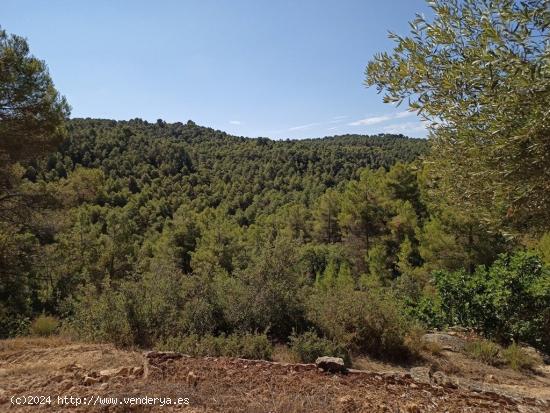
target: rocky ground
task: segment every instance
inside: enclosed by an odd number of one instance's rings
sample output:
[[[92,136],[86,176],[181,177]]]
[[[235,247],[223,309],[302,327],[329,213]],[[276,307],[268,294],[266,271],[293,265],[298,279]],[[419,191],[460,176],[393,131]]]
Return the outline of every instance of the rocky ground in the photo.
[[[357,365],[368,370],[352,370],[345,374],[320,371],[315,365],[259,361],[225,358],[193,358],[178,354],[119,350],[110,345],[74,343],[60,338],[46,339],[17,339],[0,341],[0,411],[97,411],[114,412],[177,411],[200,412],[449,412],[550,412],[550,372],[545,365],[530,373],[520,373],[507,369],[498,369],[469,360],[449,345],[436,356],[432,355],[420,366],[394,366],[367,360],[358,360]]]

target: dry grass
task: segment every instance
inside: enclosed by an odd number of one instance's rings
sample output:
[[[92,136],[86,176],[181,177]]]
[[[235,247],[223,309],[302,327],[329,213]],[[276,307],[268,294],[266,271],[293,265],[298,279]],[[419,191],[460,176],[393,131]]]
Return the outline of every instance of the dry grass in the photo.
[[[298,363],[300,362],[294,352],[287,346],[283,344],[278,344],[274,346],[272,358],[273,361],[283,363]]]
[[[536,364],[541,364],[541,360],[538,360],[528,354],[525,350],[515,343],[503,350],[502,351],[502,357],[508,366],[517,371],[524,370],[530,370],[534,368]]]
[[[493,366],[497,366],[502,363],[500,356],[501,348],[496,344],[490,341],[486,340],[476,340],[468,343],[465,349],[467,354],[472,358],[479,361]]]
[[[31,348],[52,348],[70,344],[74,341],[70,337],[66,336],[35,337],[30,337],[26,336],[24,337],[19,337],[2,340],[0,340],[0,352],[8,351],[23,350]]]

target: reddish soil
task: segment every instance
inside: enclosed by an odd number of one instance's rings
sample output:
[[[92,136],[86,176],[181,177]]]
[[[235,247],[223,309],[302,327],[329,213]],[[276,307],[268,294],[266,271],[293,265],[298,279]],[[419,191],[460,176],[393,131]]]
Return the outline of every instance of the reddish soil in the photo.
[[[194,358],[166,353],[147,353],[118,350],[109,345],[72,343],[61,339],[36,340],[30,339],[0,340],[0,411],[73,411],[134,412],[157,411],[221,412],[408,412],[550,412],[550,403],[542,397],[513,397],[493,391],[473,390],[452,384],[436,385],[415,381],[408,373],[401,371],[386,373],[371,371],[355,371],[344,375],[321,372],[313,365],[276,363],[228,358]],[[19,402],[29,395],[43,397],[42,405],[12,404],[13,396],[19,397]],[[59,405],[58,396],[86,398],[86,405]],[[157,405],[129,404],[131,400],[122,397],[146,397],[158,397]],[[160,406],[161,398],[180,399],[181,405]],[[108,397],[118,399],[118,404],[104,403]]]

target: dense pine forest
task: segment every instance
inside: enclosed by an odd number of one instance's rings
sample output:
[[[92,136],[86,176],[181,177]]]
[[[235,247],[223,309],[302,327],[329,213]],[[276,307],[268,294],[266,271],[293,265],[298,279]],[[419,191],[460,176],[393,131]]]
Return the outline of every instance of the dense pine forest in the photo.
[[[366,83],[384,92],[386,102],[404,102],[434,124],[429,139],[412,139],[402,135],[346,135],[304,140],[276,140],[238,137],[193,123],[138,120],[69,119],[69,106],[55,90],[44,63],[30,55],[25,39],[0,31],[0,127],[1,146],[0,205],[0,337],[58,332],[86,340],[214,355],[226,354],[269,359],[274,344],[288,345],[304,362],[321,355],[338,355],[349,361],[358,354],[400,361],[415,356],[415,337],[427,328],[466,327],[503,346],[524,342],[542,351],[550,351],[550,210],[549,81],[548,44],[532,38],[548,34],[549,14],[541,1],[484,6],[434,1],[435,21],[431,25],[419,17],[413,24],[410,38],[394,36],[397,45],[393,53],[375,56],[366,69]],[[488,7],[495,24],[477,27]],[[455,26],[460,19],[467,28]]]

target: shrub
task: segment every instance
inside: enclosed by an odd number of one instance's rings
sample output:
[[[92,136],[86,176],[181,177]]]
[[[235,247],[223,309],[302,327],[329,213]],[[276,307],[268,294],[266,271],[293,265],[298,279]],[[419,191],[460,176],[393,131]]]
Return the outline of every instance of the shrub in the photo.
[[[121,347],[135,345],[149,348],[161,339],[169,337],[176,332],[187,334],[208,334],[215,330],[218,322],[204,280],[198,277],[183,275],[170,267],[155,266],[152,271],[141,274],[134,280],[126,280],[117,284],[106,281],[100,290],[90,286],[73,301],[73,315],[70,324],[77,336],[87,340],[112,342]]]
[[[33,335],[44,337],[53,335],[57,330],[59,326],[59,320],[53,316],[49,316],[42,314],[32,321],[30,328],[30,333]]]
[[[404,343],[404,339],[409,329],[409,321],[406,317],[400,303],[393,294],[381,290],[361,291],[335,289],[328,291],[318,291],[311,295],[309,302],[308,311],[309,318],[325,336],[347,349],[353,354],[367,353],[375,357],[387,359],[403,359],[408,357],[409,353]]]
[[[502,357],[508,366],[515,370],[524,370],[533,368],[537,361],[532,357],[523,349],[515,343],[502,350]]]
[[[253,258],[246,268],[235,272],[230,276],[226,275],[218,276],[214,279],[215,287],[217,294],[216,300],[220,307],[224,319],[228,325],[228,330],[245,331],[270,331],[270,336],[284,341],[291,333],[293,327],[301,325],[303,321],[303,307],[301,289],[303,282],[302,276],[298,271],[298,259],[296,242],[284,236],[280,236],[274,240],[263,243],[260,255]]]
[[[543,265],[540,258],[532,253],[519,252],[512,256],[503,255],[489,268],[479,266],[473,275],[462,271],[452,273],[441,271],[433,274],[442,300],[442,309],[448,323],[472,327],[501,342],[506,342],[510,340],[525,342],[544,351],[550,350],[550,267]]]
[[[291,350],[301,362],[308,363],[313,363],[318,357],[325,356],[341,357],[347,366],[351,365],[351,358],[349,352],[343,347],[330,340],[324,338],[320,338],[314,331],[309,331],[299,335],[293,333],[290,337],[290,346]]]
[[[178,337],[170,337],[157,343],[156,348],[162,351],[174,351],[190,355],[195,357],[208,356],[221,357],[219,356],[236,357],[250,359],[259,359],[270,360],[273,352],[273,347],[265,334],[247,334],[232,334],[227,336],[223,335],[218,336],[208,335],[201,336],[194,334]]]
[[[69,329],[79,338],[86,340],[102,342],[111,342],[120,347],[126,347],[134,344],[134,337],[127,308],[128,304],[126,296],[120,292],[112,289],[106,283],[103,292],[99,293],[95,288],[91,287],[84,293],[80,295],[79,299],[73,303],[75,313],[69,322]]]
[[[482,362],[488,364],[495,366],[501,363],[501,360],[499,355],[501,348],[496,344],[490,341],[486,340],[476,340],[470,342],[465,346],[465,350],[468,355],[474,359]]]

